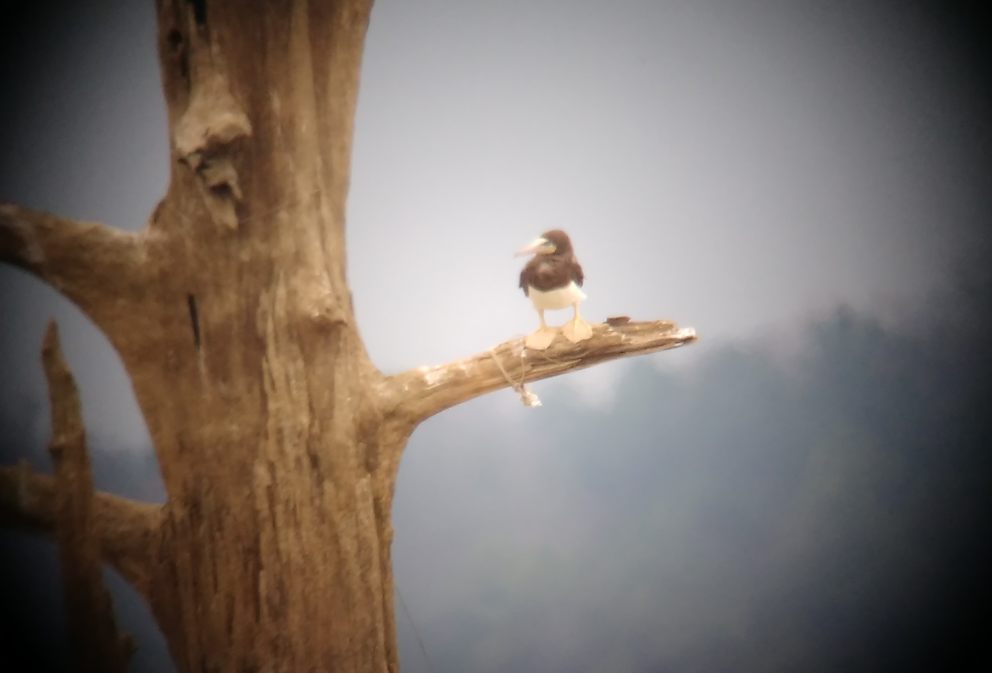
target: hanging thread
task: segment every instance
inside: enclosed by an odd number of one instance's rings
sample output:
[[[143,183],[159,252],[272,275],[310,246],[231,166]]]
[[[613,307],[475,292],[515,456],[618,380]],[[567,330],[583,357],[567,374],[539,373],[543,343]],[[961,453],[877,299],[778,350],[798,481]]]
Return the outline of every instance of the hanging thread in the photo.
[[[409,623],[426,661],[431,673],[437,673],[437,670],[428,654],[425,644],[418,630],[417,629],[400,591],[398,585],[394,584],[394,588],[401,607]]]
[[[526,368],[523,361],[523,350],[520,354],[521,360],[521,379],[519,383],[514,381],[509,375],[496,353],[494,349],[490,349],[489,353],[497,365],[507,382],[520,397],[523,404],[528,407],[536,407],[541,406],[541,402],[536,394],[529,390],[524,383],[526,372]]]

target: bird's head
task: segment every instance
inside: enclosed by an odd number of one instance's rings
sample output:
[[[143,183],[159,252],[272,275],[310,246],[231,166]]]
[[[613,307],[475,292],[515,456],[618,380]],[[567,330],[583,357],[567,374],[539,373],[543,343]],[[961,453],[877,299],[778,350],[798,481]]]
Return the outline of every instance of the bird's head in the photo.
[[[530,254],[545,255],[557,253],[560,254],[566,254],[572,251],[571,243],[568,235],[563,231],[557,229],[546,232],[516,253],[517,256]]]

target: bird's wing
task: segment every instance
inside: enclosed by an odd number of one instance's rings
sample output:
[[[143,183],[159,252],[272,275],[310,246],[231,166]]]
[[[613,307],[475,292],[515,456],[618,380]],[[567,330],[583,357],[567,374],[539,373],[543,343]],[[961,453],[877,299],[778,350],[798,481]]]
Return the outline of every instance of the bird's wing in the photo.
[[[572,279],[580,288],[583,284],[584,280],[584,274],[582,269],[576,260],[573,266]]]
[[[526,265],[521,271],[520,275],[519,286],[524,292],[525,296],[529,296],[529,290],[527,282],[525,280],[525,276],[527,268]]]

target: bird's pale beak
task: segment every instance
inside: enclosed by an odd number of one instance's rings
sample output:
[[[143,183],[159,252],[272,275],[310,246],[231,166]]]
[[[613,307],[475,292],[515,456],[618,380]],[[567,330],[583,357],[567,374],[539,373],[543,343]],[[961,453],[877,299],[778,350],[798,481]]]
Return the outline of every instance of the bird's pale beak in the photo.
[[[531,254],[539,254],[553,252],[554,246],[546,239],[542,237],[534,240],[529,245],[515,253],[516,256]]]

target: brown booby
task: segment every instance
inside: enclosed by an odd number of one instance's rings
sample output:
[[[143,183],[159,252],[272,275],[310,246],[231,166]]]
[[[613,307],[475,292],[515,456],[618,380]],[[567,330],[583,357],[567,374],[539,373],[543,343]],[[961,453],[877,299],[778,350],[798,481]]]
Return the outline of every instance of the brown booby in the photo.
[[[520,251],[516,255],[534,254],[533,258],[526,264],[520,274],[520,286],[540,315],[541,327],[526,338],[525,343],[528,348],[542,350],[548,348],[554,339],[557,329],[546,324],[544,314],[545,310],[557,310],[574,307],[574,318],[561,328],[563,335],[574,343],[590,338],[592,334],[592,327],[579,316],[579,303],[587,297],[580,288],[584,281],[583,271],[575,256],[570,239],[564,231],[554,230],[547,232]]]

